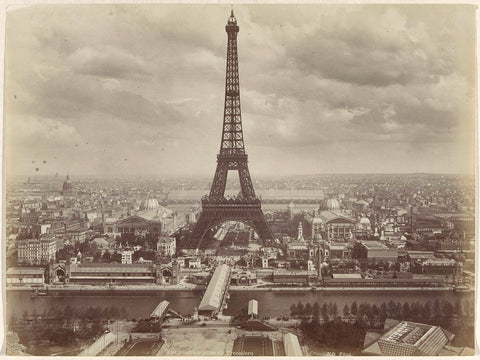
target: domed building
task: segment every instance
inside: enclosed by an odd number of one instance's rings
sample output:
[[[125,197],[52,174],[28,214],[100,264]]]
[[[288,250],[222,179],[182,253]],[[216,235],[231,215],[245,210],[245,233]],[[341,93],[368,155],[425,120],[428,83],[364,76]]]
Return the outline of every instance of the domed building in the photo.
[[[345,215],[341,212],[341,207],[339,201],[334,198],[328,198],[321,201],[317,212],[305,218],[306,222],[304,232],[310,234],[313,239],[323,239],[329,241],[348,241],[350,233],[355,230],[355,220]]]
[[[161,206],[158,201],[157,199],[145,199],[145,200],[141,202],[140,207],[139,206],[140,211],[153,211],[158,210]]]
[[[362,214],[360,214],[360,216],[357,220],[356,224],[355,225],[355,236],[358,237],[364,237],[372,233],[372,227],[370,219]]]
[[[357,221],[356,226],[357,233],[358,232],[366,232],[364,233],[371,231],[371,223],[368,217],[362,217]]]
[[[74,195],[73,185],[70,179],[69,174],[67,174],[66,178],[63,184],[62,193],[63,197],[64,196]]]
[[[185,219],[175,213],[171,210],[159,204],[158,200],[153,198],[149,198],[144,200],[140,203],[139,210],[135,215],[122,219],[117,222],[117,230],[122,234],[148,233],[158,235],[165,233],[171,233],[179,226],[185,223]]]
[[[321,213],[323,211],[330,211],[334,212],[341,211],[341,209],[340,204],[338,200],[334,198],[328,198],[323,200],[322,200],[319,207],[319,213]]]

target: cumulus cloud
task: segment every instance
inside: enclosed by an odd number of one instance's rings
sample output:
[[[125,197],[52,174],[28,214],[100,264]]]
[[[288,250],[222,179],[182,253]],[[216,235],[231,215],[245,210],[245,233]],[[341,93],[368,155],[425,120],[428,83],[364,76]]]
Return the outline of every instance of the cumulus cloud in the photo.
[[[83,142],[81,136],[73,126],[65,124],[61,121],[53,119],[33,117],[24,117],[10,123],[7,128],[10,138],[12,139],[11,146],[15,148],[20,147],[29,147],[33,146],[44,149],[46,148],[57,149],[77,143]]]
[[[131,54],[107,47],[101,49],[95,49],[88,47],[82,47],[69,55],[68,59],[72,65],[72,70],[81,74],[97,76],[107,78],[117,78],[142,77],[148,74],[148,67],[142,59]]]
[[[328,5],[324,4],[284,5],[235,5],[240,31],[238,38],[242,114],[246,144],[253,170],[263,174],[275,173],[421,171],[454,172],[471,171],[473,162],[475,73],[474,7],[459,5]],[[38,152],[53,156],[53,147],[58,154],[57,171],[63,166],[75,166],[78,172],[118,171],[125,173],[152,172],[212,174],[220,142],[225,78],[226,35],[224,27],[231,8],[227,5],[48,5],[28,7],[7,12],[6,82],[6,138],[10,153],[18,156]],[[71,147],[72,140],[82,143],[82,147]],[[17,172],[29,172],[31,168],[16,168]],[[420,150],[423,156],[411,156]],[[466,160],[454,162],[461,155]],[[145,170],[144,163],[154,164]]]

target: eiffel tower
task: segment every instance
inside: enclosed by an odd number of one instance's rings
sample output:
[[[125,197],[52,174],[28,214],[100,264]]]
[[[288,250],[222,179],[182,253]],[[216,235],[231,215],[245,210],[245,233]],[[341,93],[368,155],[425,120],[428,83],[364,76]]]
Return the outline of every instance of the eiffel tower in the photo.
[[[245,151],[241,118],[239,80],[237,42],[237,36],[239,29],[236,19],[232,10],[225,28],[228,36],[224,115],[222,137],[220,151],[217,157],[217,166],[210,192],[202,198],[202,212],[190,237],[182,247],[188,249],[201,249],[209,246],[204,240],[208,230],[226,221],[240,221],[252,225],[259,236],[265,244],[272,242],[274,238],[270,228],[261,209],[261,201],[256,197],[248,167],[248,157]],[[237,197],[225,198],[225,189],[229,169],[238,171],[241,190]]]

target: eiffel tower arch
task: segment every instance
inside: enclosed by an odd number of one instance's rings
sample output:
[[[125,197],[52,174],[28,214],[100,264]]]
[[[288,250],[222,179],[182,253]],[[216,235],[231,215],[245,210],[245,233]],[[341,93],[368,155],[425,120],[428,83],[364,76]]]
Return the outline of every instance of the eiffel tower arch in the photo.
[[[217,157],[217,166],[211,188],[210,193],[202,198],[202,212],[191,235],[182,247],[188,249],[194,249],[203,248],[207,246],[204,240],[208,230],[226,221],[239,221],[251,224],[265,245],[273,242],[274,237],[261,208],[261,201],[255,194],[248,166],[248,157],[245,150],[241,117],[237,41],[237,35],[239,30],[233,9],[225,27],[228,39],[227,46],[227,55],[225,93],[224,113],[222,135],[220,151]],[[237,197],[225,198],[225,188],[229,170],[238,171],[240,186],[240,192]]]

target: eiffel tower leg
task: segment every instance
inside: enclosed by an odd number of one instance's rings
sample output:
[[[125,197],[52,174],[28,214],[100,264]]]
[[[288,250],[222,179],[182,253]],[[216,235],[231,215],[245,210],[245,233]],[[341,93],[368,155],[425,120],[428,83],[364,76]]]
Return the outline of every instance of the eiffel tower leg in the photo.
[[[261,239],[263,240],[264,244],[268,242],[273,241],[274,237],[265,219],[263,212],[259,210],[252,220],[253,220],[254,227],[258,234]]]
[[[245,198],[250,197],[254,198],[255,197],[255,193],[251,179],[247,163],[246,161],[243,161],[239,163],[238,170],[239,178],[242,194]]]
[[[205,235],[211,227],[213,219],[205,214],[201,213],[194,230],[183,248],[200,248]]]
[[[225,190],[228,172],[228,164],[224,162],[218,162],[211,189],[210,194],[210,196],[219,197],[223,197]]]

